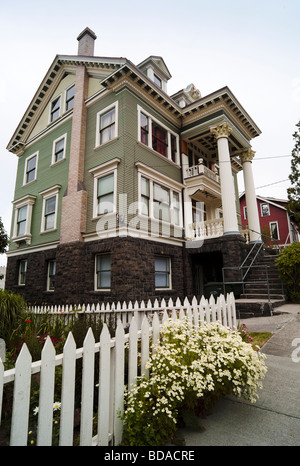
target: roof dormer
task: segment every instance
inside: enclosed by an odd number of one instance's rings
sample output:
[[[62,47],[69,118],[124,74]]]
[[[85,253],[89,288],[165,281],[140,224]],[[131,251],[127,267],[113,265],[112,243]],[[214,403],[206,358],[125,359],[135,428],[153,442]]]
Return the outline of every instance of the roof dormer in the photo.
[[[156,56],[150,56],[145,60],[137,66],[141,71],[161,89],[167,93],[167,82],[172,77],[162,57]]]

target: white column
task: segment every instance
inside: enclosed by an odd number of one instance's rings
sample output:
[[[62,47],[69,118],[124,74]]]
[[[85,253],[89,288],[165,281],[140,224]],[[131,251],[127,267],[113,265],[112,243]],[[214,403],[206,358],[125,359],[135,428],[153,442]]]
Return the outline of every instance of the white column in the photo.
[[[259,218],[257,204],[255,188],[252,167],[252,160],[255,154],[255,152],[251,149],[246,149],[240,156],[241,161],[243,165],[243,170],[245,189],[246,204],[247,208],[247,213],[248,225],[250,233],[250,242],[254,242],[261,241],[261,234]]]
[[[238,226],[236,208],[236,204],[233,177],[230,158],[228,138],[232,130],[226,122],[211,129],[212,134],[214,135],[217,141],[218,151],[221,192],[223,214],[224,226],[224,235],[235,234],[240,234]]]

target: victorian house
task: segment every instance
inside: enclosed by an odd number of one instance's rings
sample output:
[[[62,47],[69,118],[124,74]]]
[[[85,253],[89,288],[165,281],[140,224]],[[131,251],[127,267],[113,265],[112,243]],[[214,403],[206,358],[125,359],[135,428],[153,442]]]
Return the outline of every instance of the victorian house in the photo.
[[[251,140],[260,134],[260,130],[227,86],[203,97],[193,84],[173,95],[168,95],[168,82],[172,76],[162,57],[150,56],[137,66],[125,58],[94,56],[95,33],[87,28],[78,36],[78,55],[57,55],[51,65],[12,137],[7,148],[18,160],[6,281],[6,288],[23,294],[30,303],[72,303],[133,300],[200,295],[222,280],[222,267],[238,267],[246,256],[249,248],[240,230],[241,219],[236,173],[244,171],[248,226],[251,232],[250,242],[260,241],[260,229],[252,171],[252,157]]]

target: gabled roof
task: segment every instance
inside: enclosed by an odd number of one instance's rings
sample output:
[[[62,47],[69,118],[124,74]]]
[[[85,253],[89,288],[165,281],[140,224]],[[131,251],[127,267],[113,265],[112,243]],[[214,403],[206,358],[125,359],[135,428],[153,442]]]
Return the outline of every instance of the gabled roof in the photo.
[[[275,206],[281,209],[286,210],[286,207],[278,203],[281,203],[286,205],[288,202],[287,200],[270,197],[256,195],[256,198],[261,201]],[[242,192],[239,197],[240,199],[245,196],[245,192]]]
[[[158,56],[154,56],[152,55],[136,66],[141,69],[145,67],[149,64],[152,64],[154,69],[156,68],[160,70],[160,72],[162,72],[164,76],[167,80],[171,78],[172,77],[165,62],[162,57]]]
[[[106,71],[104,72],[109,74],[122,66],[126,62],[126,58],[97,57],[93,56],[91,57],[74,55],[57,55],[53,61],[23,116],[7,146],[7,150],[18,153],[26,143],[27,138],[32,130],[40,115],[51,98],[56,87],[59,83],[66,72],[75,73],[75,67],[79,64],[85,64],[91,76],[94,70],[96,76],[99,69]]]

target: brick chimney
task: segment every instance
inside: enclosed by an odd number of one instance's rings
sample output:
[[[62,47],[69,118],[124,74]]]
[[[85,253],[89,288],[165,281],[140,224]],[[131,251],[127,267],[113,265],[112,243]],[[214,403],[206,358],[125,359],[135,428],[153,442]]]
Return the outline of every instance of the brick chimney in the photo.
[[[81,56],[93,56],[94,54],[94,41],[95,41],[97,37],[93,31],[87,27],[79,34],[77,38],[78,42],[78,55]]]

